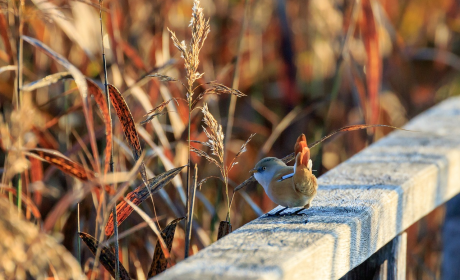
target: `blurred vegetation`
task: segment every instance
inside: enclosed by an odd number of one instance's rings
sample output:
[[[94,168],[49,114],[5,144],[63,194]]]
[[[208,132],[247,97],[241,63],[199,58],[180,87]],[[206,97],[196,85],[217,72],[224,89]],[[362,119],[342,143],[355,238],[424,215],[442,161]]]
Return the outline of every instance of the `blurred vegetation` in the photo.
[[[248,96],[237,98],[231,133],[226,135],[227,162],[231,161],[251,134],[257,133],[229,175],[230,190],[246,179],[249,171],[260,158],[267,156],[282,157],[292,152],[295,140],[300,133],[306,133],[309,143],[344,125],[366,123],[402,126],[411,118],[437,103],[456,94],[460,88],[460,5],[454,0],[363,0],[359,1],[343,0],[247,0],[202,0],[201,5],[211,30],[201,51],[199,71],[205,75],[196,82],[203,91],[207,88],[206,82],[214,81],[239,90]],[[34,46],[19,39],[22,34],[41,41],[103,87],[104,75],[101,46],[105,48],[109,82],[118,88],[127,102],[139,131],[147,171],[150,177],[175,167],[186,165],[188,158],[187,140],[188,108],[185,102],[167,104],[167,112],[144,125],[139,125],[148,111],[171,98],[185,98],[185,91],[179,83],[166,83],[145,76],[156,72],[183,80],[186,75],[180,53],[174,46],[167,28],[175,32],[178,38],[190,40],[191,0],[161,1],[135,1],[113,0],[103,2],[103,38],[101,38],[98,2],[84,0],[76,1],[2,0],[0,19],[0,121],[1,145],[0,156],[2,179],[0,194],[21,207],[28,220],[40,224],[53,214],[63,195],[81,187],[82,183],[45,162],[39,161],[19,151],[38,147],[56,150],[87,167],[93,160],[82,102],[74,81],[68,80],[32,91],[17,91],[18,84],[27,84],[65,69]],[[439,274],[440,250],[439,228],[442,224],[443,212],[442,208],[408,230],[408,279],[429,279]],[[227,207],[224,184],[211,178],[197,190],[191,245],[192,254],[216,240],[219,222],[226,219]],[[120,238],[120,260],[131,276],[140,279],[148,270],[157,238],[138,214],[132,214],[120,227],[120,233],[136,228]],[[97,212],[98,198],[94,192],[70,202],[51,226],[50,234],[62,236],[64,245],[74,256],[78,256],[77,201],[81,200],[79,217],[81,230],[95,236],[105,227]],[[311,151],[317,177],[391,131],[384,128],[343,134]],[[158,216],[160,226],[187,213],[181,193],[185,193],[186,169],[163,192],[154,195],[155,213],[151,202],[140,206],[151,217]],[[275,207],[260,187],[253,186],[235,194],[231,212],[233,230]],[[130,171],[135,164],[117,117],[113,114],[114,172]],[[208,95],[204,99],[213,115],[226,131],[231,95]],[[219,169],[202,158],[192,154],[192,165],[198,164],[198,180],[211,176],[219,176]],[[104,125],[101,115],[92,101],[94,116],[93,125],[101,158],[105,146]],[[182,225],[177,228],[171,254],[172,261],[177,262],[184,258],[185,229]],[[206,142],[200,111],[194,110],[191,122],[191,139]],[[85,247],[82,251],[82,267],[87,271],[92,270],[93,256]],[[18,203],[9,189],[24,193],[31,203]],[[143,182],[138,175],[128,183],[134,189]],[[31,214],[32,201],[40,213],[40,217]]]

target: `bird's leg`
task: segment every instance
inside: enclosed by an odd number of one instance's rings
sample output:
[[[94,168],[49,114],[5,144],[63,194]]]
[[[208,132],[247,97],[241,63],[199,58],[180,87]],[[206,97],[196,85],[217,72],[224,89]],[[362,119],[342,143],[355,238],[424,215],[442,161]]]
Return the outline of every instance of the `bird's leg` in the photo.
[[[300,214],[301,211],[306,210],[310,208],[310,203],[304,206],[304,207],[299,209],[299,210],[296,211],[289,215],[298,215],[303,216],[307,214]]]
[[[268,218],[269,217],[276,216],[280,216],[280,213],[287,209],[289,207],[286,207],[284,208],[280,210],[279,210],[273,214],[267,213]]]
[[[296,211],[289,215],[298,215],[303,216],[307,214],[300,214],[301,211],[306,210],[305,208],[302,208]]]

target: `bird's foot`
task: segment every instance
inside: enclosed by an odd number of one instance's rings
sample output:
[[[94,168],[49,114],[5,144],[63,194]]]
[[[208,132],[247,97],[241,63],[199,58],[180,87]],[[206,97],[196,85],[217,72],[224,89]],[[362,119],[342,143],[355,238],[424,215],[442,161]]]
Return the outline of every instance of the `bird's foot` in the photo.
[[[289,207],[284,207],[286,208],[281,209],[274,213],[273,214],[269,213],[266,214],[267,217],[274,217],[281,216],[281,213]]]
[[[302,208],[298,210],[289,214],[291,216],[309,216],[305,213],[302,213],[303,210],[308,210],[304,208]]]

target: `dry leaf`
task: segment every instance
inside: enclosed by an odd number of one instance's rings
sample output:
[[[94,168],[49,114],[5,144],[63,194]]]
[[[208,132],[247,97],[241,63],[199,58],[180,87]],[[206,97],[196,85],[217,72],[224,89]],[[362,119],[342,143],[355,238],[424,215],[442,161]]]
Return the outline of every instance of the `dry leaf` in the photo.
[[[225,221],[221,221],[219,225],[218,234],[217,240],[218,240],[232,232],[232,226],[229,222]]]
[[[43,78],[25,85],[21,88],[24,91],[32,91],[42,87],[48,86],[62,80],[71,78],[73,77],[70,72],[61,72],[53,74],[47,76]]]
[[[56,151],[46,149],[42,149],[36,148],[28,151],[37,155],[49,163],[55,166],[59,169],[65,173],[73,176],[83,181],[89,181],[95,178],[95,174],[78,163],[68,158],[60,153]]]
[[[149,278],[154,276],[166,270],[168,262],[163,253],[160,242],[158,240],[155,247],[153,259],[148,273]],[[178,223],[186,217],[181,217],[183,218],[178,218],[172,221],[162,230],[161,234],[167,246],[168,251],[170,252],[172,247],[175,231]]]
[[[112,129],[111,116],[109,115],[108,106],[106,99],[99,86],[89,79],[87,79],[88,86],[88,90],[89,94],[93,96],[95,100],[98,107],[102,114],[106,129],[106,144],[105,151],[104,170],[104,174],[108,173],[109,169],[110,160],[110,156],[112,148]]]
[[[132,149],[133,155],[136,162],[142,154],[142,149],[140,143],[139,138],[132,115],[126,102],[123,97],[115,86],[108,84],[109,89],[110,99],[113,106],[119,119],[123,129],[125,137]],[[147,177],[144,163],[141,164],[140,171],[141,175],[145,183],[147,181]]]
[[[113,249],[108,247],[102,246],[99,259],[101,263],[110,274],[115,278],[115,272],[116,258]],[[79,236],[85,243],[92,253],[96,256],[98,247],[99,247],[99,242],[93,237],[89,233],[79,232]],[[120,261],[118,261],[119,269],[120,279],[127,280],[131,280],[128,273]]]
[[[185,166],[175,168],[165,172],[153,178],[148,181],[148,187],[151,193],[154,193],[162,188],[174,178]],[[138,206],[148,198],[149,194],[149,190],[143,184],[130,193],[125,198]],[[119,226],[133,211],[133,208],[124,201],[121,201],[117,206],[117,221]],[[105,234],[108,236],[112,235],[114,230],[114,226],[112,217],[111,213],[107,224],[105,228]]]

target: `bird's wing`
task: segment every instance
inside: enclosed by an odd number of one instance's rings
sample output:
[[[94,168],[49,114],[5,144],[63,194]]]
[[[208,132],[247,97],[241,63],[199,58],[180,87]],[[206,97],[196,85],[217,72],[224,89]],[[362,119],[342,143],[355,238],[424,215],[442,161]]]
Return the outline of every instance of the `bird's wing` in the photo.
[[[315,193],[318,186],[317,183],[317,179],[305,165],[300,165],[302,166],[297,167],[292,179],[293,181],[294,189],[298,192],[303,194],[309,196],[313,195]]]
[[[286,180],[286,176],[288,178],[293,176],[294,172],[294,170],[293,166],[287,166],[280,168],[274,175],[274,179],[277,181],[283,181],[284,179],[281,179],[284,177]]]
[[[291,173],[290,173],[286,175],[280,177],[282,178],[278,179],[278,182],[280,182],[293,177],[294,173],[295,172]]]

